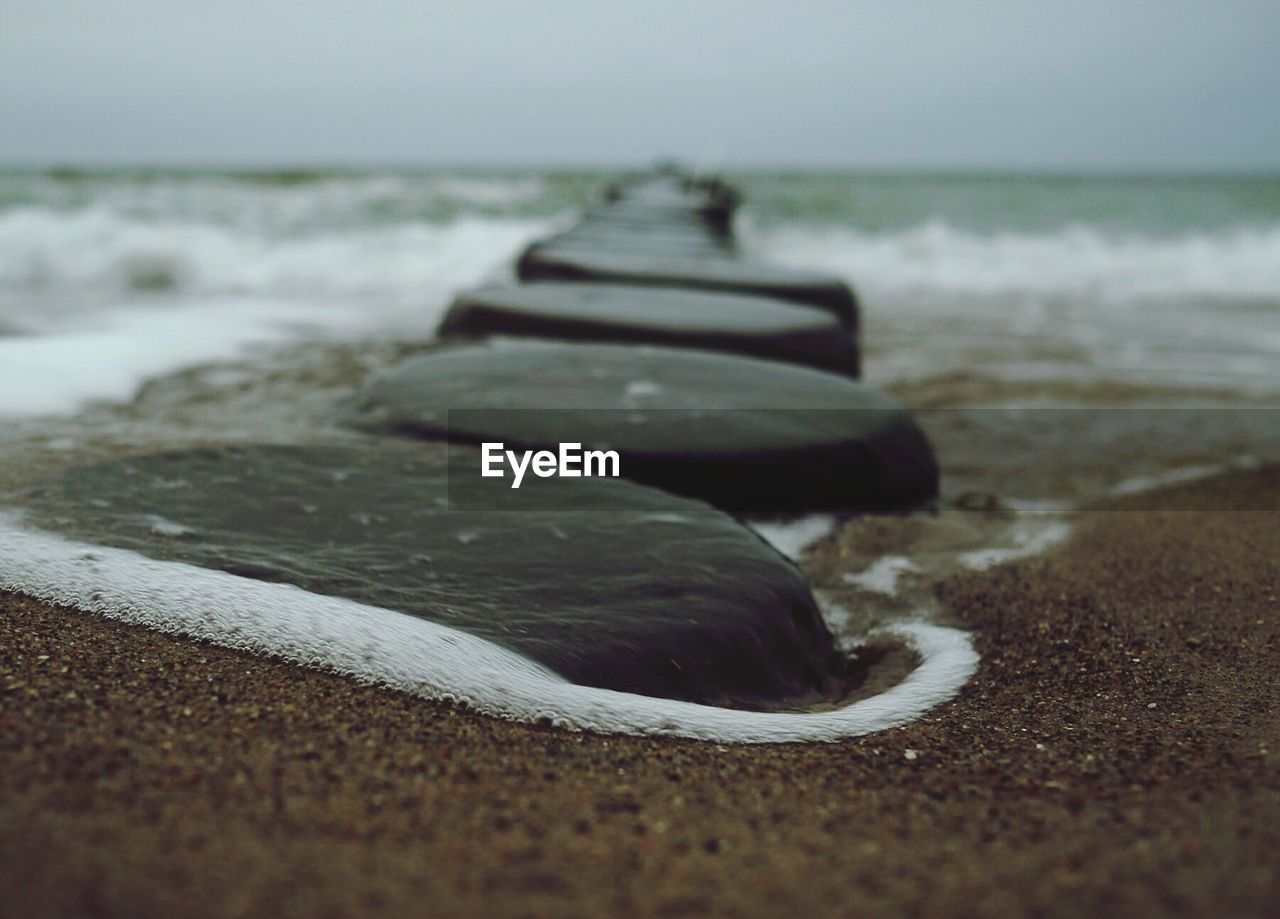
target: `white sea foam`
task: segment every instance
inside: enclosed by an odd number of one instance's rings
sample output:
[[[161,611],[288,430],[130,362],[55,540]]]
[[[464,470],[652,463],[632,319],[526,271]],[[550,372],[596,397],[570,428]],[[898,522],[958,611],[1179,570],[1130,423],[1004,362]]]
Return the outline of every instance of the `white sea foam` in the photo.
[[[0,214],[0,294],[7,290],[0,319],[19,333],[0,337],[0,416],[70,413],[91,402],[128,400],[147,379],[194,365],[240,357],[249,346],[282,342],[316,331],[347,336],[402,327],[419,338],[429,335],[454,291],[478,283],[507,264],[520,246],[543,230],[544,221],[469,217],[445,224],[409,223],[289,237],[256,234],[228,225],[147,221],[96,209],[65,213],[31,207]],[[165,286],[163,293],[130,294],[130,287]]]
[[[520,721],[545,721],[572,729],[629,734],[665,734],[725,742],[833,741],[902,725],[956,694],[976,669],[978,658],[966,633],[921,622],[900,624],[884,630],[914,647],[923,661],[906,679],[885,692],[834,711],[795,714],[738,711],[574,685],[527,658],[465,632],[400,613],[307,592],[293,586],[256,581],[179,563],[156,561],[129,551],[85,545],[25,528],[10,518],[0,520],[0,586],[135,624],[279,657],[308,666],[328,669],[432,699],[457,701],[485,714]]]
[[[896,596],[898,581],[901,575],[907,572],[918,571],[919,567],[907,557],[891,555],[880,558],[864,571],[856,574],[845,574],[842,579],[847,583],[860,587],[865,590],[891,597]]]
[[[836,529],[836,518],[828,514],[813,514],[789,520],[747,520],[748,525],[778,551],[789,558],[797,560],[808,547],[831,534]]]
[[[1051,518],[1043,519],[1033,514],[1015,522],[1003,536],[1008,545],[987,548],[962,554],[959,560],[962,565],[973,570],[983,571],[1008,562],[1038,555],[1063,542],[1070,536],[1072,529],[1069,523]]]
[[[323,229],[282,234],[240,224],[174,218],[141,218],[97,206],[71,212],[26,206],[0,213],[0,289],[43,291],[122,291],[159,288],[191,293],[328,296],[376,295],[405,298],[437,291],[458,277],[472,282],[496,266],[505,264],[522,245],[547,231],[549,221],[508,217],[464,216],[448,222],[417,221]]]
[[[168,519],[160,515],[147,515],[146,519],[150,527],[151,532],[160,535],[171,537],[179,537],[191,534],[195,532],[192,528]]]
[[[1080,224],[1042,233],[1010,232],[981,233],[957,228],[939,219],[897,231],[867,231],[845,226],[783,225],[762,229],[745,225],[747,245],[768,258],[794,265],[829,270],[850,278],[871,291],[929,290],[969,294],[1027,293],[1096,297],[1108,300],[1148,297],[1280,298],[1280,226],[1193,233],[1168,238],[1122,234]]]
[[[44,335],[0,338],[0,417],[47,415],[72,412],[94,401],[123,401],[131,398],[147,379],[191,365],[236,357],[252,345],[276,342],[298,335],[300,329],[348,329],[362,320],[350,311],[318,309],[305,303],[256,299],[142,306],[101,308],[84,327]]]
[[[1235,471],[1257,469],[1261,464],[1255,457],[1247,455],[1228,463],[1206,464],[1180,467],[1146,475],[1128,477],[1110,488],[1109,493],[1114,496],[1123,496],[1139,494],[1174,485],[1193,482]]]

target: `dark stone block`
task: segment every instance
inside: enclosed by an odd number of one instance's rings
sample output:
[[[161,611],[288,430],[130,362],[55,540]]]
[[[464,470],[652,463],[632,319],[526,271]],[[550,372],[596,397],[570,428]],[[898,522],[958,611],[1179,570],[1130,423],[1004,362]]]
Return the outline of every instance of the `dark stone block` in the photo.
[[[524,252],[517,263],[517,274],[522,281],[588,281],[709,290],[772,297],[826,310],[853,328],[857,328],[858,310],[853,294],[842,281],[822,274],[728,258],[683,259],[672,257],[606,252],[598,248],[581,247],[553,243],[533,244]]]
[[[836,375],[771,361],[681,349],[521,341],[447,348],[410,360],[373,379],[346,409],[345,422],[369,431],[464,443],[503,442],[509,447],[552,449],[564,442],[620,453],[622,475],[737,512],[797,512],[821,509],[901,509],[922,503],[938,493],[938,469],[930,445],[912,418],[895,400],[866,385]]]
[[[599,227],[634,233],[658,233],[681,236],[722,243],[726,241],[725,236],[710,231],[702,221],[693,219],[680,219],[674,216],[658,219],[650,215],[637,214],[615,209],[601,211],[589,211],[583,215],[581,226]]]
[[[584,225],[546,240],[544,245],[598,253],[605,256],[620,254],[626,256],[643,255],[648,257],[689,259],[722,258],[732,255],[734,248],[724,243],[704,238],[685,237],[675,234],[645,233],[599,228],[593,225]]]
[[[555,509],[460,512],[446,505],[467,483],[450,483],[445,450],[378,444],[370,446],[239,446],[142,456],[73,470],[27,497],[32,522],[75,538],[387,608],[454,626],[520,652],[579,684],[699,702],[771,708],[838,696],[852,671],[836,649],[801,573],[748,529],[704,505],[614,479],[581,480]]]
[[[637,223],[632,221],[605,219],[585,219],[574,228],[549,239],[596,238],[605,238],[622,241],[643,241],[711,247],[721,251],[732,251],[735,246],[733,241],[694,229],[670,224]]]
[[[784,361],[856,377],[859,365],[858,343],[848,328],[826,313],[767,298],[697,291],[615,285],[546,283],[508,287],[488,287],[463,294],[456,299],[438,331],[442,338],[502,336],[666,345],[732,353]]]
[[[638,214],[647,214],[655,219],[673,215],[689,216],[696,219],[713,232],[723,235],[730,234],[733,216],[740,201],[740,194],[732,187],[719,179],[696,179],[686,176],[658,176],[630,184],[618,185],[607,190],[605,197],[612,209]]]

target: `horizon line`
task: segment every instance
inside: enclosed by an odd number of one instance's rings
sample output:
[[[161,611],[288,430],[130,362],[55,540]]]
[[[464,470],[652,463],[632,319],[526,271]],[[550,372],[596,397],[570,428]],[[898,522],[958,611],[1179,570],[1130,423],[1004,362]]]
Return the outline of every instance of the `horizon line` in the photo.
[[[788,161],[766,162],[721,162],[711,167],[700,166],[696,160],[655,156],[631,161],[604,159],[596,161],[548,160],[515,161],[479,159],[467,162],[450,159],[412,161],[408,160],[274,158],[209,160],[178,158],[168,160],[124,159],[84,159],[61,157],[10,160],[0,157],[0,171],[86,174],[162,172],[283,175],[313,173],[317,175],[386,171],[608,173],[652,171],[657,163],[673,159],[680,167],[696,174],[840,174],[995,177],[1134,178],[1280,178],[1280,165],[1108,164],[993,164],[971,163],[941,164],[915,162],[811,163]]]

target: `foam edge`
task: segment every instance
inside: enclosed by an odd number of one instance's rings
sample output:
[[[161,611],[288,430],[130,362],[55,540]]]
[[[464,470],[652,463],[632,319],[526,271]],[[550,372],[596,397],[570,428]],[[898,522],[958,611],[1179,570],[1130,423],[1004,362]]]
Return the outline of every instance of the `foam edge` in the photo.
[[[436,700],[454,702],[486,715],[522,722],[547,723],[575,730],[629,735],[668,735],[728,743],[831,742],[903,725],[956,694],[976,670],[978,657],[967,632],[920,622],[899,623],[876,632],[900,638],[920,655],[922,663],[901,682],[883,693],[837,710],[807,713],[772,713],[741,711],[575,685],[528,658],[466,632],[406,614],[177,562],[157,561],[128,550],[89,545],[25,527],[13,516],[0,517],[0,588],[156,630],[264,654]]]

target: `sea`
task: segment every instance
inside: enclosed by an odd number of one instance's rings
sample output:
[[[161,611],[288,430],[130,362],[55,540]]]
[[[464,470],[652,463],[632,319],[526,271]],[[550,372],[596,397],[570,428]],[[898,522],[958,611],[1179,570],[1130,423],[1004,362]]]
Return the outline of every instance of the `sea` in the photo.
[[[860,300],[864,379],[904,401],[934,442],[943,473],[942,500],[927,513],[867,521],[834,514],[753,522],[764,536],[807,568],[834,630],[851,647],[902,623],[950,628],[932,596],[937,579],[1045,551],[1067,537],[1084,511],[1167,485],[1280,460],[1280,175],[1223,176],[731,171],[725,174],[744,194],[734,229],[744,256],[836,274],[854,286]],[[513,258],[527,243],[571,224],[618,173],[604,170],[361,169],[242,171],[53,169],[0,171],[0,493],[17,494],[66,468],[149,451],[228,443],[309,443],[339,436],[316,419],[372,374],[433,344],[435,327],[456,293],[481,282],[511,280]]]

